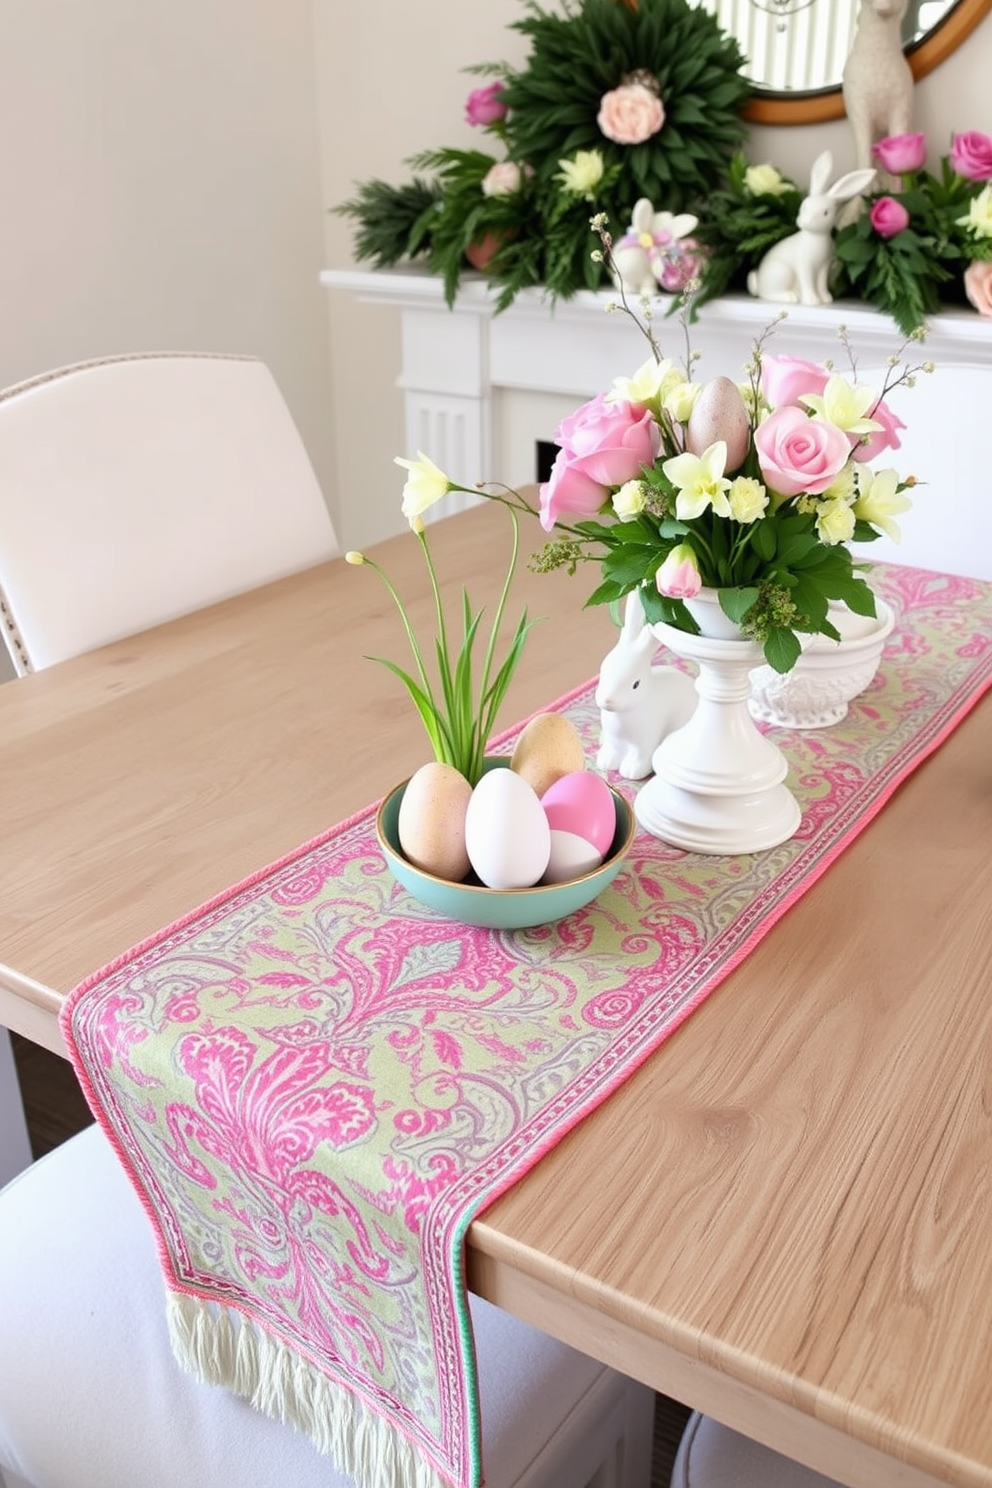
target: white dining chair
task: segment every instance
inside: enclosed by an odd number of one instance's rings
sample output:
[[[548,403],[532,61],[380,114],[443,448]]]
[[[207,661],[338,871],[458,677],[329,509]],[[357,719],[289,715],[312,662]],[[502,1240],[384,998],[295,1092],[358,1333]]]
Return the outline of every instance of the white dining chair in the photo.
[[[837,1482],[755,1442],[708,1417],[693,1412],[685,1426],[672,1472],[670,1488],[843,1488]]]
[[[328,510],[300,435],[270,369],[254,357],[203,354],[142,354],[110,357],[62,368],[0,391],[0,632],[20,676],[328,558],[338,547]],[[0,1183],[30,1161],[30,1150],[9,1036],[0,1028]]]
[[[8,1488],[348,1488],[349,1482],[302,1435],[258,1412],[226,1389],[196,1383],[173,1360],[167,1333],[163,1284],[153,1236],[144,1210],[101,1128],[92,1126],[38,1161],[0,1192],[0,1475]],[[474,1297],[471,1302],[480,1377],[483,1450],[487,1488],[647,1488],[650,1478],[654,1393]]]
[[[338,552],[334,530],[305,447],[274,378],[265,363],[252,357],[188,354],[141,354],[110,357],[56,370],[0,392],[0,627],[18,675],[41,668],[316,563]]]

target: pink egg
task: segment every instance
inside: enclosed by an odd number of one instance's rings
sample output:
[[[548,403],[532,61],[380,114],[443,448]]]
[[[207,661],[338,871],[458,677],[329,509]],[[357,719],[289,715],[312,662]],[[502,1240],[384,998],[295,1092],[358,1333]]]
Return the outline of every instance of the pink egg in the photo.
[[[602,857],[608,851],[616,831],[616,809],[610,788],[599,775],[591,771],[577,771],[562,776],[547,789],[540,800],[552,829],[570,833],[592,844]]]

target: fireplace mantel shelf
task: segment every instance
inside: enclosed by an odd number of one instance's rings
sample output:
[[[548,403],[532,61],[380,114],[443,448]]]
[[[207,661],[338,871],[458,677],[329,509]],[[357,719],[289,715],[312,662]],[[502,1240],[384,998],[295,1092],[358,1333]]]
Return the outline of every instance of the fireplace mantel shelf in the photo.
[[[401,311],[402,367],[399,382],[405,397],[407,450],[427,450],[442,468],[454,471],[493,471],[497,399],[501,393],[557,395],[582,400],[609,386],[615,376],[632,372],[648,352],[624,314],[607,314],[615,292],[581,292],[572,299],[552,302],[542,289],[524,290],[504,312],[495,313],[495,295],[484,275],[465,274],[454,305],[447,308],[440,278],[413,267],[402,270],[325,270],[320,283],[360,300]],[[791,306],[775,328],[771,345],[776,353],[845,363],[838,328],[845,327],[862,371],[881,368],[905,341],[890,317],[858,302],[840,302],[827,306]],[[700,355],[696,377],[740,376],[755,340],[783,308],[737,294],[705,304],[690,331],[693,348]],[[946,310],[930,319],[925,347],[910,348],[912,361],[992,366],[992,322],[964,308]],[[685,354],[681,327],[664,306],[652,322],[665,354],[680,362]],[[512,482],[533,477],[532,449],[499,452],[500,478]]]

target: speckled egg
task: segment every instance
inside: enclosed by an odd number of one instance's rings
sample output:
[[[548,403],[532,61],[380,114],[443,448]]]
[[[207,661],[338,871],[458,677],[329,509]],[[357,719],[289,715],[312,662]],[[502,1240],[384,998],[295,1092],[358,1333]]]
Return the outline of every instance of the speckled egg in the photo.
[[[535,715],[526,725],[519,736],[511,756],[511,769],[525,780],[540,798],[553,783],[567,774],[583,770],[585,763],[583,746],[575,726],[562,714],[549,712]]]
[[[737,385],[724,375],[705,383],[698,395],[692,409],[686,431],[686,448],[691,453],[700,457],[711,444],[722,439],[727,445],[726,469],[733,472],[741,465],[747,453],[750,436],[750,423],[741,393]]]
[[[466,844],[465,822],[472,791],[469,781],[452,766],[432,760],[416,771],[406,786],[399,810],[397,827],[400,845],[405,856],[414,866],[445,880],[459,883],[469,874],[470,864]]]

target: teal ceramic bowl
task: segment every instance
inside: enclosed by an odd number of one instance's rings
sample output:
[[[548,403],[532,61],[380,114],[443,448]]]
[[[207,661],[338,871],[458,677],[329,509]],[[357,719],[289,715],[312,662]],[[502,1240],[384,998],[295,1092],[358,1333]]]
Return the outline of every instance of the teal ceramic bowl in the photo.
[[[623,796],[610,786],[616,806],[617,826],[609,851],[599,867],[579,877],[564,882],[514,890],[495,890],[473,882],[454,883],[437,877],[414,866],[403,856],[398,837],[399,811],[407,781],[390,791],[381,803],[376,816],[376,834],[390,871],[412,896],[445,917],[465,924],[497,929],[520,929],[555,922],[592,901],[613,881],[637,833],[633,809]]]

